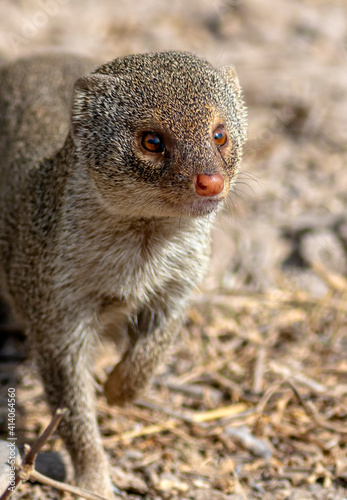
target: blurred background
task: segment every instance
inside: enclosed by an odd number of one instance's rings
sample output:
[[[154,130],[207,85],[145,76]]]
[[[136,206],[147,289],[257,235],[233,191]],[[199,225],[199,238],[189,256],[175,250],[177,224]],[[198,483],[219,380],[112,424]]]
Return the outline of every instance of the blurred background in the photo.
[[[219,434],[204,427],[180,427],[180,433],[140,437],[118,448],[109,437],[104,440],[113,461],[113,478],[118,487],[141,493],[142,497],[180,499],[188,499],[337,500],[346,498],[347,474],[346,442],[347,400],[347,312],[347,0],[174,0],[167,2],[156,0],[0,0],[0,63],[43,50],[58,50],[84,54],[104,62],[129,53],[175,49],[192,51],[217,66],[235,64],[248,108],[249,130],[242,168],[228,207],[219,215],[214,234],[214,260],[201,292],[194,300],[187,326],[182,333],[184,342],[178,345],[172,361],[162,368],[150,394],[158,403],[157,412],[134,409],[112,411],[98,398],[103,433],[112,435],[151,422],[162,422],[162,407],[195,412],[241,403],[247,409],[238,418],[230,416]],[[27,417],[25,428],[33,438],[50,418],[36,380],[25,371],[21,384]],[[97,369],[98,381],[102,384],[105,366],[112,364],[107,354]],[[315,406],[309,410],[306,401]],[[130,476],[121,476],[126,469]]]

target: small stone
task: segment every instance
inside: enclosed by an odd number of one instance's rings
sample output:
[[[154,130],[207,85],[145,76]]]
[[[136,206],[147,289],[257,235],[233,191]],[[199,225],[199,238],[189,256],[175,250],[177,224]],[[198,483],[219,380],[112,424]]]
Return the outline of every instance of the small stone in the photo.
[[[35,468],[38,472],[55,480],[62,482],[64,482],[66,478],[66,469],[63,460],[61,456],[58,452],[50,451],[41,452],[37,455],[35,463]]]
[[[309,263],[316,261],[320,261],[325,267],[333,271],[344,274],[347,269],[347,258],[342,243],[332,231],[326,230],[317,230],[308,233],[302,237],[300,248],[300,252],[303,258]]]
[[[250,451],[253,455],[261,457],[265,459],[270,459],[272,455],[272,452],[267,443],[263,440],[261,440],[253,435],[250,430],[247,426],[233,427],[228,426],[225,430],[225,433],[229,436],[233,438],[241,444],[245,448]]]

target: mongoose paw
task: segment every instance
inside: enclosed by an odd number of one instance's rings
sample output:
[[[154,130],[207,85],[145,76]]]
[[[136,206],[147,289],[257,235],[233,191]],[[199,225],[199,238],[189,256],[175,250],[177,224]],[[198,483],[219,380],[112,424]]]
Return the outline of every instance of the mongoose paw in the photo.
[[[84,489],[91,492],[96,493],[110,500],[114,500],[119,497],[115,495],[115,491],[116,493],[118,489],[113,486],[107,474],[107,475],[100,474],[98,477],[93,477],[90,475],[87,477],[81,477],[76,479],[76,483],[79,488]],[[79,500],[82,500],[82,497],[78,497]]]
[[[108,404],[122,406],[129,402],[133,401],[147,384],[145,380],[142,380],[142,384],[139,384],[138,378],[134,376],[134,372],[131,374],[127,373],[128,371],[126,368],[127,363],[121,362],[117,364],[110,374],[104,385],[104,391]]]

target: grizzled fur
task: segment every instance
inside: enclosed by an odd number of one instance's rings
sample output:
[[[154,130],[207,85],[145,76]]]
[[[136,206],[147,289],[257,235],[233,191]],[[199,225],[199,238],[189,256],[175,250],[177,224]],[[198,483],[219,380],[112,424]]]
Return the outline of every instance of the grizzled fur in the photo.
[[[102,66],[90,75],[94,63],[70,56],[38,56],[14,63],[0,70],[0,281],[2,290],[32,341],[51,408],[67,407],[69,411],[59,429],[73,460],[77,484],[112,498],[111,484],[95,416],[93,382],[91,372],[93,350],[99,334],[105,332],[116,340],[125,332],[130,342],[106,386],[109,402],[123,403],[132,399],[144,388],[177,332],[191,292],[201,279],[209,264],[211,223],[214,214],[228,194],[239,166],[245,134],[245,113],[237,77],[233,67],[216,70],[208,63],[190,54],[173,51],[124,57]],[[224,183],[223,193],[213,197],[200,197],[194,190],[195,175],[221,173]],[[141,149],[141,137],[145,131],[155,131],[163,137],[166,148],[163,154],[150,153]],[[213,129],[222,123],[230,138],[222,153],[213,141]]]

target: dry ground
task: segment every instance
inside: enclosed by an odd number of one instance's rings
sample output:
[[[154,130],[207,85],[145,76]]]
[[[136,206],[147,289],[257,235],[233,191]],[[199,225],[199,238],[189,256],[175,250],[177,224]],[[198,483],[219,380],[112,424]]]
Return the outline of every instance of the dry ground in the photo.
[[[125,409],[107,408],[101,392],[98,401],[101,427],[113,468],[113,480],[126,498],[220,500],[226,499],[341,500],[347,497],[347,215],[347,1],[279,0],[274,4],[263,0],[201,0],[162,2],[158,0],[124,1],[1,0],[0,7],[0,61],[50,47],[93,55],[105,60],[131,52],[170,49],[192,50],[217,65],[236,64],[249,109],[249,138],[242,171],[228,210],[220,217],[216,232],[213,264],[200,293],[196,295],[181,340],[142,401]],[[19,368],[17,436],[30,443],[50,421],[41,387],[29,362]],[[57,498],[57,494],[39,485],[23,484],[17,498]],[[106,369],[114,364],[114,355],[105,348],[98,359],[96,373],[101,388]],[[0,379],[4,397],[17,365],[14,360],[1,364]],[[46,450],[60,450],[62,445],[58,438],[51,438]],[[17,352],[18,345],[5,344],[2,356]],[[0,414],[1,427],[5,428],[6,411]]]

